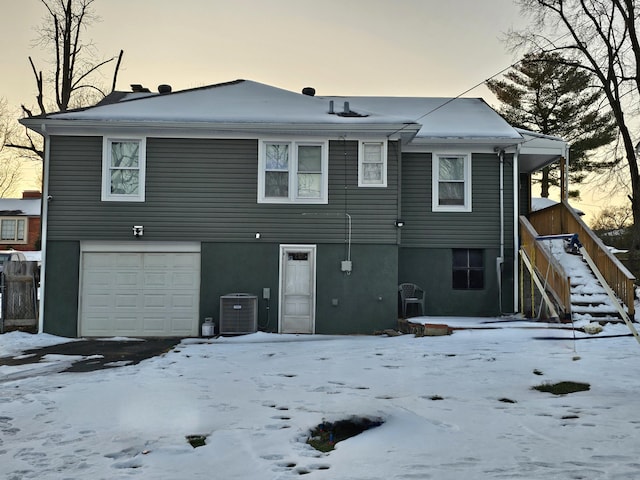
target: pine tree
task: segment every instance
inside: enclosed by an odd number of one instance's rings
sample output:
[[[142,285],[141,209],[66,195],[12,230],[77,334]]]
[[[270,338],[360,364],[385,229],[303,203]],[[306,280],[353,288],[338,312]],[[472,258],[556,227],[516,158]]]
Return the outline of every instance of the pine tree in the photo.
[[[569,174],[570,182],[574,185],[582,183],[589,173],[601,173],[611,168],[616,163],[594,159],[594,150],[609,144],[616,139],[616,124],[610,112],[600,108],[603,103],[603,93],[594,87],[594,82],[591,74],[583,69],[571,66],[558,53],[528,53],[523,60],[506,73],[503,80],[489,80],[486,85],[503,105],[498,111],[512,126],[562,138],[570,143]],[[540,179],[542,197],[548,197],[550,186],[559,186],[559,168],[557,164],[545,168]],[[579,197],[579,191],[569,191],[570,196]]]

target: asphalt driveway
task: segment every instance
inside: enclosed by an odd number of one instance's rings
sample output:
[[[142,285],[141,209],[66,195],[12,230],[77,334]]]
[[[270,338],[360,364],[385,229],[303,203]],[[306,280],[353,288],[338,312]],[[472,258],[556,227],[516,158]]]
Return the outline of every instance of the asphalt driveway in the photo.
[[[62,372],[87,372],[127,365],[134,365],[146,359],[163,354],[171,350],[180,342],[182,338],[147,338],[143,339],[112,340],[96,339],[85,339],[34,349],[27,350],[14,357],[0,357],[0,365],[16,366],[40,363],[46,355],[59,355],[89,357],[78,359]]]

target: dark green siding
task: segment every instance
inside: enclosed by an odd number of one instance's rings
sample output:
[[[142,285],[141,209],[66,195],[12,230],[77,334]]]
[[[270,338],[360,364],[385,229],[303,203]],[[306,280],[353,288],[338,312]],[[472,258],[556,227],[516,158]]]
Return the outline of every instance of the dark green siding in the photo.
[[[318,245],[316,262],[317,268],[316,333],[329,334],[363,333],[370,334],[377,330],[395,328],[397,316],[397,246],[358,244],[351,247],[353,270],[350,276],[340,271],[340,262],[345,259],[345,247],[336,245]],[[220,296],[231,293],[250,293],[258,296],[259,316],[259,325],[262,330],[274,332],[278,329],[279,261],[279,244],[202,243],[201,317],[218,318]],[[271,297],[269,303],[262,298],[262,288],[271,288]]]
[[[331,141],[329,151],[329,205],[257,204],[258,140],[230,140],[147,138],[146,202],[101,202],[101,173],[102,137],[51,137],[50,192],[53,198],[49,205],[49,240],[131,240],[131,225],[144,225],[144,240],[180,241],[189,240],[220,242],[254,242],[256,232],[260,232],[264,242],[309,243],[345,243],[346,234],[346,212],[352,217],[352,242],[396,244],[395,220],[397,216],[397,151],[394,142],[389,144],[388,188],[357,188],[357,165],[358,141]]]
[[[55,335],[69,337],[76,337],[78,332],[77,324],[78,316],[79,253],[79,242],[58,242],[54,241],[47,243],[46,257],[47,265],[45,276],[45,293],[44,332]]]
[[[495,247],[500,242],[500,204],[499,161],[497,155],[487,154],[473,154],[471,167],[472,171],[472,212],[432,212],[432,191],[431,154],[404,153],[402,164],[402,215],[405,225],[402,231],[402,246],[409,246],[434,248],[455,246],[480,248]],[[504,188],[505,228],[507,245],[512,245],[513,219],[513,176],[510,158],[505,164]]]
[[[513,227],[513,176],[512,157],[506,156],[504,166],[504,263],[499,277],[496,261],[500,254],[500,164],[497,154],[472,154],[472,212],[432,212],[432,175],[431,154],[404,153],[402,165],[402,208],[405,225],[402,231],[401,248],[399,254],[399,283],[406,282],[416,283],[427,291],[427,315],[491,316],[513,311]],[[484,249],[485,288],[481,290],[453,290],[452,285],[452,248]],[[499,294],[500,276],[502,284],[502,295]]]

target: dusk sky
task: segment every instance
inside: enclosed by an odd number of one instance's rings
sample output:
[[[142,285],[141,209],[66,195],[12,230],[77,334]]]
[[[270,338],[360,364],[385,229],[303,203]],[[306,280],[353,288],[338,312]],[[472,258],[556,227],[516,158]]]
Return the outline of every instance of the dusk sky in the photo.
[[[310,85],[321,95],[437,96],[452,97],[459,95],[511,65],[519,57],[508,50],[504,40],[507,31],[527,26],[530,20],[522,16],[515,0],[257,0],[96,0],[92,9],[101,19],[88,27],[84,39],[93,41],[99,59],[115,56],[123,48],[124,54],[116,89],[129,91],[131,83],[140,83],[154,91],[159,84],[169,84],[176,90],[207,85],[243,78],[294,91]],[[36,88],[28,57],[33,57],[37,67],[47,73],[49,52],[33,44],[46,11],[40,0],[0,0],[3,13],[0,23],[0,40],[3,53],[0,57],[0,97],[16,110],[22,102],[35,107]],[[496,101],[483,85],[466,93],[466,97],[482,97],[495,107]],[[103,69],[103,87],[111,86],[113,70],[112,66]]]
[[[141,83],[155,90],[158,84],[169,83],[177,90],[245,78],[298,92],[305,86],[314,86],[319,94],[350,95],[456,96],[510,65],[514,58],[501,39],[509,28],[525,24],[512,0],[305,0],[97,0],[92,7],[102,19],[90,26],[84,38],[93,40],[100,57],[114,56],[123,48],[124,56],[118,79],[118,90],[128,90],[131,83]],[[0,95],[12,104],[33,103],[36,90],[28,59],[32,55],[39,69],[46,70],[46,51],[32,44],[46,10],[39,0],[1,0],[4,14],[0,30],[3,54],[0,58]],[[466,96],[486,96],[488,90],[481,87]],[[106,68],[104,83],[110,86],[113,69]]]

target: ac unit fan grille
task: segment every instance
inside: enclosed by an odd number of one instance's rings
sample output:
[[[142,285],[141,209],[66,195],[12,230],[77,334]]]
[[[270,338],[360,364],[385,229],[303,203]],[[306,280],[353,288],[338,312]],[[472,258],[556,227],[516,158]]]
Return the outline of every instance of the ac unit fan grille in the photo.
[[[246,294],[231,294],[220,297],[220,334],[232,334],[255,333],[257,330],[257,296]]]

